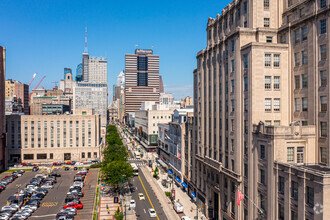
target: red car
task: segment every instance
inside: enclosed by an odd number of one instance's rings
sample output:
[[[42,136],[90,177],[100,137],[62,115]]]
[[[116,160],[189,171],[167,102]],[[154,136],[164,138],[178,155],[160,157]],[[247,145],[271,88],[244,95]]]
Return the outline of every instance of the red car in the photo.
[[[54,162],[53,165],[56,166],[60,166],[61,164],[57,162]]]
[[[72,208],[79,209],[83,209],[83,204],[71,203],[68,204],[64,206],[63,205],[63,209]]]
[[[27,166],[27,163],[22,163],[19,165],[26,166]]]
[[[66,163],[67,165],[71,165],[71,161],[67,161]]]

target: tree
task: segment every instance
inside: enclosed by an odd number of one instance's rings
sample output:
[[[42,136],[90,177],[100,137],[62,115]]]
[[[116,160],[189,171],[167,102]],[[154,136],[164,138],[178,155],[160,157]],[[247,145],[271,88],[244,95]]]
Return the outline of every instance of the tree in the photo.
[[[119,209],[119,206],[118,209],[116,211],[114,216],[116,220],[123,220],[123,216]]]
[[[105,163],[109,163],[113,161],[126,161],[127,159],[127,153],[125,147],[122,145],[109,145],[104,149],[103,153],[104,157],[104,161]]]
[[[158,177],[159,171],[157,166],[154,171],[153,177],[156,178]]]
[[[133,177],[133,169],[130,164],[129,164],[124,161],[112,161],[104,166],[102,169],[103,173],[103,180],[107,183],[112,185],[116,187],[118,187],[118,186],[122,180],[127,181],[132,177]]]

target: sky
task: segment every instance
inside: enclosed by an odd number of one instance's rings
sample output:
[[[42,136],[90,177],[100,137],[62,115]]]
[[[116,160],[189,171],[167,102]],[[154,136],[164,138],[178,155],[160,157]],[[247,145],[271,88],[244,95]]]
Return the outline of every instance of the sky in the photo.
[[[0,16],[0,45],[6,47],[6,79],[16,79],[28,85],[34,73],[39,73],[30,87],[34,88],[42,77],[47,76],[40,85],[50,90],[55,86],[54,82],[64,78],[64,67],[72,68],[75,77],[76,67],[82,60],[82,53],[84,49],[84,39],[86,23],[88,28],[88,47],[89,55],[108,57],[108,75],[109,97],[112,97],[112,88],[116,81],[116,77],[125,67],[125,54],[134,53],[136,44],[141,49],[153,49],[155,54],[160,56],[160,75],[162,75],[166,93],[172,93],[177,100],[193,94],[193,71],[196,67],[196,56],[198,52],[206,47],[206,27],[209,16],[214,18],[231,1],[227,0],[205,0],[201,1],[191,0],[145,0],[135,1],[129,0],[123,1],[101,0],[28,0],[23,1],[13,0],[0,0],[1,11]]]

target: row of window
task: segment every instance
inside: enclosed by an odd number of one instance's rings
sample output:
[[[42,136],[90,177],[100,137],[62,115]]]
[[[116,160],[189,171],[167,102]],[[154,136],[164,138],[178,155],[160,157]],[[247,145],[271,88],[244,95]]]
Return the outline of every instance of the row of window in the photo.
[[[280,76],[274,76],[273,79],[273,87],[275,90],[279,90],[280,88]],[[268,90],[272,88],[272,77],[270,76],[265,76],[265,90],[266,88]]]
[[[163,118],[167,119],[167,116],[157,116],[157,119],[160,119],[158,118],[163,119]],[[156,116],[153,116],[153,119],[156,119]],[[168,119],[172,118],[170,117],[172,116],[168,116]]]
[[[272,110],[272,99],[270,98],[265,98],[265,111],[267,112],[271,112]],[[273,111],[275,112],[279,112],[280,110],[280,98],[274,98],[273,101]]]
[[[271,67],[272,65],[272,56],[273,58],[273,67],[280,67],[280,54],[265,54],[265,67]]]

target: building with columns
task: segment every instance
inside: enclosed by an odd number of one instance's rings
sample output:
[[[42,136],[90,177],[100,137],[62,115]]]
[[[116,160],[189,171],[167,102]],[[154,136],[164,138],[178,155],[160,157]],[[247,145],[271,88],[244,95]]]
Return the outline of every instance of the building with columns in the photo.
[[[214,18],[209,18],[207,24],[207,47],[197,53],[197,68],[194,72],[194,109],[195,121],[193,131],[193,147],[196,154],[192,160],[192,170],[191,183],[195,189],[196,199],[206,217],[217,219],[329,219],[330,204],[325,198],[328,189],[329,161],[329,112],[327,108],[329,100],[329,47],[330,43],[329,32],[329,0],[284,0],[280,1],[258,0],[235,0],[228,5]],[[236,206],[238,191],[244,195],[240,205]],[[316,213],[314,207],[318,208],[322,205],[324,211]],[[297,202],[296,195],[300,198]]]

